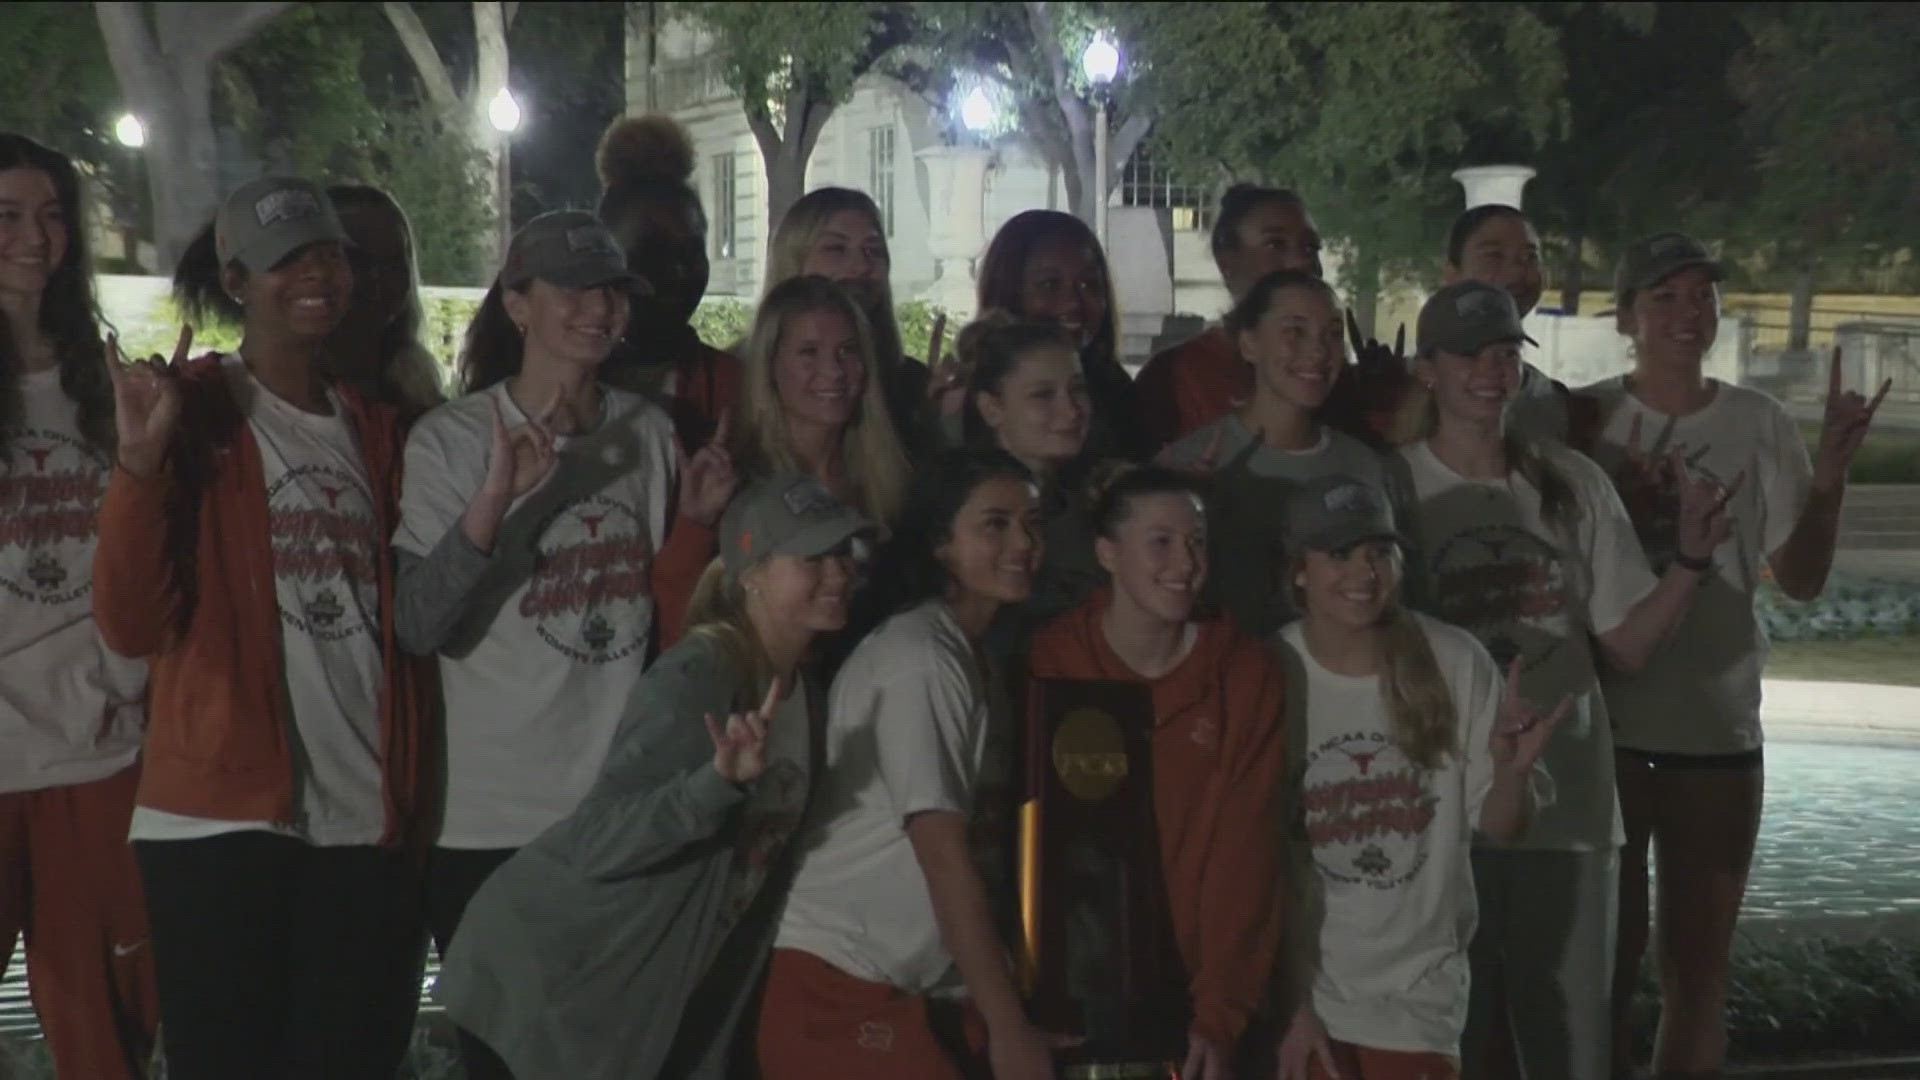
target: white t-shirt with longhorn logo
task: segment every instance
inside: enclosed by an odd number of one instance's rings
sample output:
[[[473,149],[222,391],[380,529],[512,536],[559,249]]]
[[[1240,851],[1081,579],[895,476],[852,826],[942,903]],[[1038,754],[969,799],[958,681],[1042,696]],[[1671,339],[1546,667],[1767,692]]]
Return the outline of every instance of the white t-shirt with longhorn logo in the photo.
[[[1649,409],[1627,391],[1624,378],[1613,378],[1580,390],[1598,401],[1604,426],[1593,457],[1614,479],[1654,572],[1663,572],[1676,551],[1678,496],[1674,487],[1622,483],[1628,438],[1638,417],[1641,450],[1679,451],[1695,474],[1729,485],[1744,473],[1744,482],[1727,507],[1733,532],[1715,553],[1715,572],[1705,576],[1684,618],[1639,673],[1629,676],[1607,673],[1604,683],[1619,746],[1650,752],[1701,755],[1737,754],[1761,747],[1761,678],[1769,644],[1752,606],[1768,560],[1790,537],[1812,488],[1811,461],[1795,423],[1777,401],[1760,391],[1711,380],[1714,395],[1705,408],[1678,419]]]
[[[1298,621],[1279,633],[1290,673],[1289,710],[1295,729],[1285,818],[1291,853],[1288,879],[1291,982],[1309,988],[1314,1008],[1332,1038],[1372,1049],[1457,1054],[1468,1003],[1468,948],[1478,920],[1470,856],[1474,824],[1494,778],[1489,742],[1504,684],[1488,652],[1465,630],[1412,614],[1425,634],[1454,705],[1458,723],[1456,748],[1436,769],[1419,766],[1398,748],[1380,678],[1344,676],[1323,667],[1311,656]]]
[[[593,784],[630,693],[648,658],[655,615],[649,576],[652,558],[665,539],[677,456],[671,420],[640,395],[604,386],[601,422],[584,435],[556,439],[558,462],[547,480],[512,505],[498,530],[489,570],[468,600],[454,640],[442,647],[440,661],[446,716],[448,774],[441,846],[471,849],[511,848],[525,844],[570,812]],[[438,407],[417,422],[409,439],[397,548],[424,557],[455,527],[485,478],[495,405],[509,428],[528,422],[503,383]]]
[[[194,839],[243,829],[284,832],[320,846],[376,845],[385,830],[380,743],[381,656],[378,566],[385,554],[364,459],[340,397],[330,394],[332,416],[311,414],[278,397],[252,377],[236,353],[222,358],[232,391],[257,445],[262,463],[286,698],[292,723],[288,738],[294,767],[295,820],[290,823],[215,821],[136,808],[130,836],[137,840]]]
[[[1544,713],[1568,698],[1572,707],[1555,732],[1543,759],[1555,785],[1556,801],[1533,818],[1525,834],[1511,846],[1540,849],[1603,851],[1625,840],[1614,796],[1613,742],[1592,636],[1612,632],[1656,585],[1629,520],[1607,476],[1590,459],[1560,445],[1538,444],[1538,453],[1569,483],[1579,509],[1570,532],[1544,519],[1539,492],[1517,472],[1497,482],[1468,479],[1451,470],[1422,440],[1397,451],[1417,502],[1403,511],[1403,530],[1417,547],[1410,600],[1429,615],[1472,632],[1503,670],[1516,659],[1522,664],[1521,692],[1527,702]]]
[[[92,618],[90,587],[99,506],[112,464],[108,453],[88,444],[77,426],[74,402],[61,390],[57,368],[21,376],[21,414],[15,422],[0,424],[0,793],[36,790],[95,781],[121,770],[135,760],[142,738],[146,664],[115,656],[102,645]]]

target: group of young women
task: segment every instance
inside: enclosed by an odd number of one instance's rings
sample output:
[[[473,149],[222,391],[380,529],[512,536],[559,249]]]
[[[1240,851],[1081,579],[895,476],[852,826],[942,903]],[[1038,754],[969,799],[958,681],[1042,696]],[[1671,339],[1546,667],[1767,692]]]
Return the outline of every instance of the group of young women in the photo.
[[[1849,462],[1878,406],[1834,384],[1813,458],[1777,402],[1702,374],[1718,323],[1715,261],[1684,235],[1655,235],[1622,257],[1614,294],[1631,373],[1574,391],[1525,364],[1523,316],[1540,297],[1539,241],[1518,209],[1483,206],[1455,225],[1410,358],[1365,342],[1358,366],[1307,207],[1288,191],[1238,186],[1222,199],[1211,245],[1234,302],[1220,326],[1126,374],[1104,252],[1077,218],[1037,209],[1008,220],[979,261],[981,312],[945,363],[903,355],[880,214],[863,193],[828,187],[801,198],[772,237],[768,284],[747,339],[722,352],[688,325],[706,287],[705,225],[685,135],[661,116],[619,121],[602,142],[600,212],[549,212],[519,230],[468,331],[450,401],[418,339],[421,311],[405,214],[379,191],[266,176],[233,192],[176,272],[183,308],[240,325],[233,353],[126,361],[99,328],[74,166],[57,152],[9,134],[0,146],[0,940],[25,929],[30,986],[62,1076],[142,1076],[157,1036],[173,1078],[392,1077],[407,1049],[429,940],[469,1077],[1051,1078],[1077,1032],[1042,1030],[1022,999],[1009,851],[1034,679],[1136,683],[1151,701],[1152,837],[1186,994],[1156,1039],[1180,1077],[1629,1076],[1635,1043],[1623,1013],[1653,926],[1664,1002],[1653,1067],[1661,1077],[1718,1074],[1728,953],[1759,817],[1761,633],[1751,606],[1763,573],[1800,598],[1823,587]],[[1649,920],[1649,850],[1659,861],[1659,916]]]

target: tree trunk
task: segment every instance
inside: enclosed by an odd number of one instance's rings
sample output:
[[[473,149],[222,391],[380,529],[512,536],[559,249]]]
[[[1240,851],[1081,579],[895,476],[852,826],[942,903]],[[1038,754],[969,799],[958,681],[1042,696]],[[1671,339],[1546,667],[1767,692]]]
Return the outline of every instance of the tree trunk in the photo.
[[[1378,259],[1362,249],[1355,253],[1350,270],[1342,274],[1355,320],[1362,334],[1369,339],[1378,338],[1376,328],[1380,279],[1380,264]]]
[[[1795,271],[1791,288],[1789,315],[1787,350],[1790,354],[1803,355],[1809,352],[1812,307],[1815,293],[1814,271],[1809,259],[1803,262]]]
[[[1568,316],[1578,316],[1583,284],[1584,263],[1583,254],[1584,239],[1577,231],[1566,242],[1558,270],[1561,312]]]
[[[213,67],[220,57],[250,37],[291,4],[285,2],[223,3],[171,3],[156,5],[151,26],[145,4],[136,2],[97,2],[94,8],[116,77],[126,101],[139,102],[148,135],[145,151],[147,177],[154,210],[156,248],[163,267],[172,267],[197,231],[211,219],[221,198],[216,134],[211,113]]]
[[[776,129],[771,116],[763,110],[747,110],[747,120],[761,152],[768,187],[766,228],[761,240],[763,252],[769,252],[772,239],[787,211],[805,192],[807,167],[820,135],[836,108],[833,102],[806,92],[795,92],[786,103],[783,130]]]

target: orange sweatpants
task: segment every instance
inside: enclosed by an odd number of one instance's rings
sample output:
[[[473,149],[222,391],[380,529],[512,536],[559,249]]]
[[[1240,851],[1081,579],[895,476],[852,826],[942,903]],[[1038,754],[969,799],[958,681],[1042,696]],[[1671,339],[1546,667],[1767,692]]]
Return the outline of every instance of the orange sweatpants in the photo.
[[[1450,1055],[1435,1053],[1417,1053],[1375,1049],[1330,1039],[1330,1047],[1340,1080],[1457,1080],[1460,1075],[1458,1060]],[[1331,1080],[1317,1056],[1312,1058],[1309,1070],[1309,1080]]]
[[[24,930],[26,968],[30,995],[60,1077],[93,1080],[128,1080],[144,1076],[154,1043],[158,1011],[146,917],[139,876],[127,837],[139,770],[137,764],[102,780],[59,788],[0,794],[0,975],[5,973],[16,940]]]
[[[986,1034],[984,1022],[970,1006],[941,1004],[887,985],[859,979],[806,952],[777,948],[771,958],[757,1034],[759,1066],[763,1080],[960,1080],[984,1076]]]

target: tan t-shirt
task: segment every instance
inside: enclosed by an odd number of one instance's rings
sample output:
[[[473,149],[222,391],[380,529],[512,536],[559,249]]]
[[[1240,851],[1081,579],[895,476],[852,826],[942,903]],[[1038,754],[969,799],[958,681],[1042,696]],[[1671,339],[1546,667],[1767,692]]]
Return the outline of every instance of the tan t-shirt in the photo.
[[[1734,532],[1715,554],[1716,570],[1702,584],[1681,623],[1640,673],[1629,677],[1608,672],[1604,684],[1619,746],[1652,752],[1704,755],[1740,753],[1761,747],[1761,676],[1769,644],[1752,608],[1767,558],[1789,538],[1811,489],[1811,461],[1796,427],[1779,402],[1759,391],[1711,380],[1715,395],[1703,410],[1677,419],[1647,408],[1626,391],[1623,378],[1615,377],[1579,391],[1598,400],[1603,426],[1594,459],[1618,481],[1633,418],[1640,417],[1642,449],[1680,450],[1694,471],[1729,485],[1744,472],[1745,482],[1728,507]],[[1664,571],[1675,551],[1678,505],[1676,491],[1626,489],[1620,492],[1654,572]]]
[[[1569,696],[1573,706],[1558,728],[1544,758],[1558,792],[1554,805],[1539,812],[1515,847],[1600,851],[1625,840],[1614,799],[1612,734],[1592,638],[1615,629],[1656,584],[1629,519],[1604,471],[1565,446],[1542,445],[1539,452],[1571,483],[1579,509],[1571,534],[1543,519],[1539,492],[1517,473],[1500,482],[1465,479],[1438,459],[1424,440],[1397,451],[1415,499],[1402,525],[1419,550],[1410,580],[1412,598],[1426,613],[1472,632],[1503,670],[1517,658],[1522,664],[1521,694],[1536,709],[1549,710]]]

